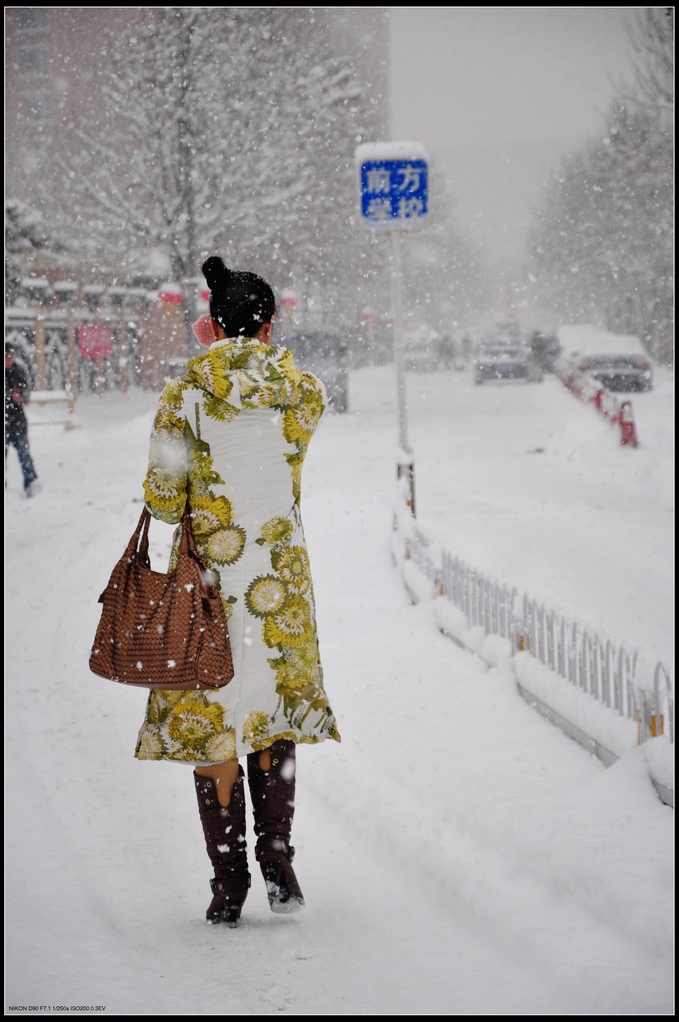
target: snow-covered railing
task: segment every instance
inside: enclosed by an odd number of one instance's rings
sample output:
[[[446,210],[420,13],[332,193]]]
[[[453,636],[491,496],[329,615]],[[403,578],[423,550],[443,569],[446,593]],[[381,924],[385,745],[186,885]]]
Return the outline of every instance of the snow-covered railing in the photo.
[[[640,724],[640,700],[635,682],[638,654],[629,652],[621,645],[616,647],[610,639],[606,639],[559,614],[524,594],[521,614],[515,625],[515,648],[527,651],[541,663],[582,691],[623,716]],[[644,738],[651,736],[644,733]]]
[[[632,404],[629,399],[622,401],[604,388],[595,380],[578,370],[564,359],[558,359],[555,365],[555,371],[565,388],[584,402],[590,404],[613,425],[620,428],[620,440],[622,445],[637,447],[638,441]]]
[[[140,310],[122,309],[105,306],[93,311],[86,308],[46,308],[38,313],[35,308],[9,307],[5,309],[5,342],[14,345],[18,361],[27,372],[33,391],[67,391],[74,397],[79,392],[102,389],[115,389],[121,385],[121,365],[126,364],[125,381],[131,385],[137,384],[140,376],[140,341],[141,321]],[[81,356],[75,335],[79,327],[95,323],[111,327],[114,356],[97,362]]]
[[[518,592],[515,588],[511,590],[469,567],[465,562],[443,550],[441,557],[440,573],[435,574],[440,595],[445,595],[464,612],[471,627],[481,626],[486,634],[496,634],[506,638],[511,638],[513,633],[514,602]]]
[[[393,553],[413,602],[432,598],[440,630],[495,665],[504,659],[512,662],[520,692],[537,709],[609,765],[632,745],[640,745],[652,738],[664,736],[674,745],[674,703],[671,673],[664,661],[649,661],[633,651],[542,602],[475,569],[428,538],[400,501],[394,517]],[[651,777],[663,801],[673,805],[672,787]],[[597,711],[587,710],[595,700]]]

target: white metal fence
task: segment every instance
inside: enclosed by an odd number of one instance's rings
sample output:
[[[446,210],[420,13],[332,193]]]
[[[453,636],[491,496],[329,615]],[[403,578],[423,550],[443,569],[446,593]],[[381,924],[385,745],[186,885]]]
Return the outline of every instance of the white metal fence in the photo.
[[[406,555],[433,584],[437,593],[447,599],[464,614],[469,628],[481,627],[485,635],[497,635],[510,641],[512,652],[524,651],[583,693],[619,715],[635,722],[639,730],[639,743],[665,733],[674,744],[674,703],[672,678],[668,666],[661,660],[656,661],[651,674],[640,678],[638,653],[565,616],[542,602],[496,581],[431,541],[408,514],[402,519]]]

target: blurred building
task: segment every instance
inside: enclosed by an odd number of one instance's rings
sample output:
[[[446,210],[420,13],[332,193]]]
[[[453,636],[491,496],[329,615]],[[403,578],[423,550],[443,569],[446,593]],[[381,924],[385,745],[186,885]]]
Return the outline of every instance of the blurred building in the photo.
[[[65,148],[65,132],[85,117],[97,118],[102,85],[103,56],[102,44],[107,30],[115,31],[138,16],[139,8],[6,7],[5,13],[5,194],[39,207],[44,205],[44,189],[39,187],[41,182],[49,182],[56,158],[68,158]]]

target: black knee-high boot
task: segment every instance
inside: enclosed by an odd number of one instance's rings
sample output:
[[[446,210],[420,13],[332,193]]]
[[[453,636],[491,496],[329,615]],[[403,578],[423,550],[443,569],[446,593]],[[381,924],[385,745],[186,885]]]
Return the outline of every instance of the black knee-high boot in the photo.
[[[256,857],[265,880],[271,910],[278,913],[288,913],[298,911],[304,906],[304,899],[291,864],[295,850],[290,844],[291,829],[294,812],[295,788],[295,743],[287,740],[278,740],[270,746],[271,765],[268,771],[262,770],[259,765],[260,752],[249,754],[247,758],[249,783],[257,838]]]
[[[239,774],[232,788],[231,799],[228,807],[222,807],[218,800],[215,780],[194,773],[194,777],[200,817],[203,827],[207,852],[214,869],[214,877],[210,882],[213,898],[206,914],[208,923],[226,922],[232,928],[236,926],[251,882],[246,853],[246,823],[243,767],[239,767]]]

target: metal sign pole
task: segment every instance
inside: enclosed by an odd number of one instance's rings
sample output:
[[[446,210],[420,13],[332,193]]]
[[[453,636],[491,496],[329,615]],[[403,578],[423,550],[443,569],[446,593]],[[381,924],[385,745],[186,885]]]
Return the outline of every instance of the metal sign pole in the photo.
[[[400,233],[397,229],[390,232],[392,247],[392,288],[394,315],[394,356],[397,378],[398,413],[399,421],[399,446],[397,468],[397,480],[406,479],[406,502],[415,517],[414,480],[414,456],[408,441],[407,416],[407,398],[405,372],[403,339],[404,335]]]
[[[358,145],[355,156],[358,173],[360,220],[362,224],[372,230],[388,231],[391,235],[394,344],[394,357],[397,375],[399,438],[397,473],[399,488],[412,515],[415,516],[414,457],[408,441],[407,426],[407,400],[404,357],[404,328],[400,239],[400,231],[422,228],[426,223],[428,216],[428,157],[423,147],[418,142],[388,142]]]

